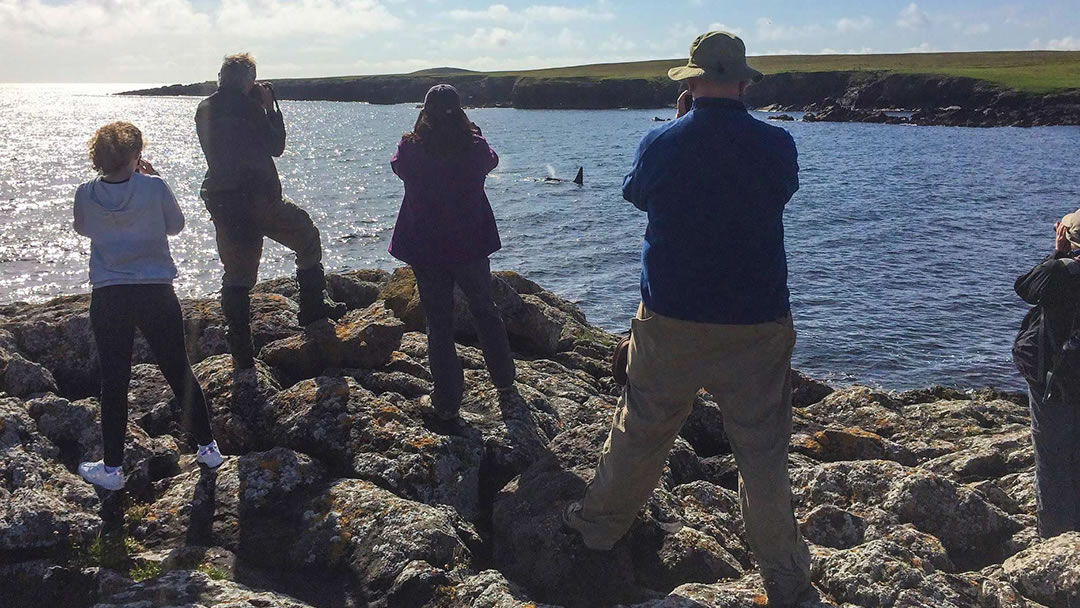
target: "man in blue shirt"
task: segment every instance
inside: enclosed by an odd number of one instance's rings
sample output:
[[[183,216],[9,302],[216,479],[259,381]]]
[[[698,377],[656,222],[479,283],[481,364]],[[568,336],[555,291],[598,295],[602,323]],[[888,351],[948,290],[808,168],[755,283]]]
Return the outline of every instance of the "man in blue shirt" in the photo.
[[[639,146],[633,168],[624,183],[624,197],[649,215],[642,253],[641,304],[632,325],[627,382],[594,478],[581,501],[569,504],[564,514],[565,524],[579,532],[588,548],[608,550],[624,535],[659,481],[669,452],[702,386],[711,393],[723,412],[724,423],[740,472],[740,497],[749,543],[760,565],[770,606],[793,606],[809,587],[809,553],[793,514],[787,455],[792,428],[790,360],[795,338],[790,311],[783,233],[783,209],[798,187],[797,151],[788,132],[752,118],[741,99],[747,84],[763,76],[746,64],[744,43],[726,32],[710,32],[694,41],[688,66],[671,69],[670,78],[687,81],[689,91],[679,98],[678,119],[647,134]]]

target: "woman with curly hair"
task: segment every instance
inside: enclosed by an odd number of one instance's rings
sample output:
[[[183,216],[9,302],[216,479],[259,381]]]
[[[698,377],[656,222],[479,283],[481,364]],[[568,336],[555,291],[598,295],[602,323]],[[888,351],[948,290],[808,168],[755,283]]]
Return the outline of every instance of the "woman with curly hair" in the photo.
[[[498,157],[463,111],[456,88],[443,84],[430,88],[412,132],[404,134],[391,161],[392,170],[404,181],[405,193],[388,252],[412,266],[427,324],[429,363],[434,382],[431,404],[437,416],[448,421],[457,417],[464,390],[464,375],[454,342],[454,284],[465,294],[492,381],[502,395],[512,394],[515,369],[504,324],[493,298],[488,256],[502,247],[495,220],[484,190],[486,175],[498,165]]]
[[[74,230],[92,240],[89,273],[92,289],[90,316],[101,368],[101,418],[104,453],[102,461],[80,463],[79,473],[85,480],[107,490],[120,490],[126,481],[121,469],[127,422],[127,401],[135,327],[140,330],[182,408],[189,413],[191,430],[198,444],[197,462],[214,469],[224,461],[211,432],[209,414],[202,390],[193,374],[185,348],[182,312],[171,283],[177,274],[166,237],[178,234],[184,228],[184,217],[169,186],[141,156],[144,141],[140,130],[128,122],[113,122],[98,129],[90,140],[88,155],[99,176],[77,187],[74,204]]]

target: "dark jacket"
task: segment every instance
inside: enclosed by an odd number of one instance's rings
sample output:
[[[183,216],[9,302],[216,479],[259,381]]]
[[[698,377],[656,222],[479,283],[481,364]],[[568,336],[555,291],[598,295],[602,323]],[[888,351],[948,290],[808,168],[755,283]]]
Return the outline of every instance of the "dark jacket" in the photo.
[[[1054,380],[1073,402],[1080,397],[1080,352],[1071,351],[1063,355],[1062,348],[1072,333],[1080,330],[1080,262],[1059,253],[1045,259],[1031,270],[1017,278],[1014,284],[1014,291],[1027,303],[1038,307],[1043,329],[1039,343],[1044,364],[1042,373],[1052,369],[1054,373]],[[1033,389],[1041,394],[1045,388],[1040,384]]]
[[[692,110],[682,117],[648,133],[639,145],[632,172],[624,179],[623,197],[649,215],[642,253],[641,289],[644,306],[662,315],[688,321],[727,324],[755,324],[783,318],[790,311],[783,220],[783,209],[799,186],[797,156],[794,141],[786,131],[752,118],[741,101],[703,98],[695,100]]]
[[[281,155],[285,149],[286,133],[280,108],[268,113],[257,100],[234,89],[219,89],[199,104],[195,118],[198,136],[207,162],[207,169],[200,193],[202,199],[209,202],[218,199],[235,199],[238,195],[281,198],[281,185],[273,158]]]
[[[430,152],[420,143],[403,138],[391,160],[391,168],[404,182],[405,192],[389,248],[391,255],[409,264],[459,264],[490,255],[501,247],[496,223],[485,189],[486,175],[498,165],[498,156],[482,136],[477,135],[470,146],[460,154],[445,156]]]

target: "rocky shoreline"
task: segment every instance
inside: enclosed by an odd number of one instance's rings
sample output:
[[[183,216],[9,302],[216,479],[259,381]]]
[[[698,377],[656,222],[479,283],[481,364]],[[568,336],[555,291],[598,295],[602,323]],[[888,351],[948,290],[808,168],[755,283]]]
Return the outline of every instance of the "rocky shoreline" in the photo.
[[[813,72],[771,74],[747,90],[746,100],[748,107],[784,111],[812,112],[830,122],[888,122],[879,116],[885,110],[911,111],[910,124],[967,127],[1080,125],[1080,90],[1073,89],[1051,94],[1036,94],[1013,90],[975,79],[933,75],[872,72]],[[429,87],[444,81],[460,89],[465,103],[474,107],[511,107],[521,109],[602,109],[671,107],[678,93],[678,85],[665,78],[544,78],[490,75],[436,70],[416,74],[312,79],[286,79],[272,81],[280,98],[294,100],[359,101],[377,104],[418,103]],[[206,82],[125,92],[121,95],[207,96],[214,91],[215,83]]]
[[[418,400],[431,389],[421,311],[410,271],[359,270],[329,276],[330,292],[351,310],[337,326],[304,331],[295,326],[295,281],[280,278],[259,284],[253,299],[253,329],[261,358],[255,370],[234,375],[225,347],[222,316],[215,298],[183,301],[190,354],[213,411],[213,429],[228,459],[216,473],[198,470],[176,404],[140,338],[136,346],[125,462],[130,484],[124,493],[101,495],[72,472],[78,461],[100,457],[95,356],[84,295],[0,308],[0,605],[85,607],[210,606],[500,608],[534,606],[666,608],[749,608],[763,605],[763,592],[739,513],[736,470],[717,407],[702,393],[668,461],[663,480],[627,537],[610,553],[592,553],[559,527],[559,506],[579,495],[592,473],[619,392],[606,366],[617,337],[589,326],[579,308],[515,273],[497,273],[493,283],[518,361],[518,398],[501,399],[490,384],[461,303],[457,322],[468,383],[461,422],[441,423]],[[1020,394],[940,388],[893,394],[861,387],[834,389],[796,373],[795,429],[790,455],[797,514],[812,549],[814,581],[822,596],[806,607],[1069,607],[1080,605],[1080,533],[1041,541],[1035,532],[1032,457],[1026,405]]]

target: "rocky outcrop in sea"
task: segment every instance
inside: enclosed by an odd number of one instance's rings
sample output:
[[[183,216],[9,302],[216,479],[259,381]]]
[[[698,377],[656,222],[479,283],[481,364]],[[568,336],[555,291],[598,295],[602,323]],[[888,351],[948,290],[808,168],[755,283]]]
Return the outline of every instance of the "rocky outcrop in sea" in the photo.
[[[422,313],[410,271],[361,270],[329,276],[330,293],[351,310],[337,325],[303,331],[295,326],[296,284],[289,278],[260,283],[253,301],[255,338],[261,353],[257,369],[235,374],[225,348],[221,313],[215,298],[183,301],[191,357],[212,408],[214,431],[228,459],[215,473],[198,468],[176,403],[140,338],[136,347],[125,463],[130,482],[124,493],[100,494],[73,473],[76,463],[101,454],[96,359],[84,295],[0,308],[0,606],[131,607],[173,606],[506,608],[532,606],[667,608],[750,608],[764,604],[763,588],[744,533],[737,497],[737,473],[718,408],[708,394],[700,394],[657,488],[627,537],[608,553],[590,552],[560,527],[560,506],[579,496],[592,474],[619,392],[607,368],[616,337],[590,326],[579,308],[515,273],[497,273],[493,280],[518,362],[518,396],[501,399],[490,383],[461,301],[457,330],[468,383],[460,422],[442,423],[419,400],[430,391]],[[811,545],[818,598],[803,607],[1070,607],[1080,605],[1080,533],[1040,541],[1035,531],[1032,459],[1026,404],[1019,395],[938,387],[896,394],[865,387],[833,388],[795,373],[795,428],[790,457],[797,516]]]

